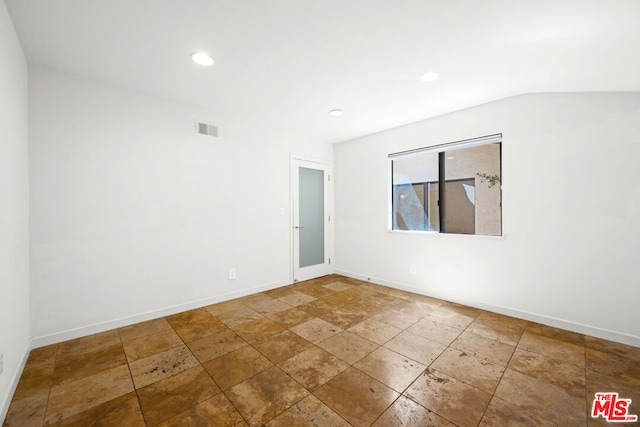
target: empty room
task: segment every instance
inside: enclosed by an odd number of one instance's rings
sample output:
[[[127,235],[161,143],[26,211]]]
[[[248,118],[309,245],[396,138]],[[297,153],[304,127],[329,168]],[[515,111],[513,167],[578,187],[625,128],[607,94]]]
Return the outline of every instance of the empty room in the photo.
[[[640,412],[640,168],[640,2],[633,0],[486,1],[290,0],[3,0],[0,4],[0,423],[4,426],[578,426],[637,425]]]

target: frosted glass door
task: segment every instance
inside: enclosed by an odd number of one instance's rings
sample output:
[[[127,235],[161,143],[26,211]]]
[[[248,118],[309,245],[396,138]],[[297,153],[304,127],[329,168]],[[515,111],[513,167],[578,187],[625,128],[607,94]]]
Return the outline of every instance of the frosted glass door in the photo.
[[[329,274],[330,270],[330,262],[328,250],[329,226],[328,203],[328,164],[293,158],[291,174],[292,182],[293,242],[293,281],[301,281]]]
[[[299,268],[307,267],[320,264],[324,264],[325,243],[324,238],[325,233],[324,224],[324,171],[322,170],[300,167],[299,174]]]

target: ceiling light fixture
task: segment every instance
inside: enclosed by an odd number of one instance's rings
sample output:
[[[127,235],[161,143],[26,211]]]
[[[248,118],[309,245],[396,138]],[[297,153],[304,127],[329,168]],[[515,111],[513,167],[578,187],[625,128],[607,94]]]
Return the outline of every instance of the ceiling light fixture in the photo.
[[[339,109],[334,109],[330,111],[329,112],[330,115],[335,117],[340,116],[343,114],[343,110]]]
[[[421,76],[420,79],[423,82],[431,82],[436,80],[439,78],[439,74],[433,71],[429,71]]]
[[[194,62],[200,65],[205,66],[210,66],[214,64],[214,62],[213,58],[205,53],[200,52],[196,52],[191,54],[191,57]]]

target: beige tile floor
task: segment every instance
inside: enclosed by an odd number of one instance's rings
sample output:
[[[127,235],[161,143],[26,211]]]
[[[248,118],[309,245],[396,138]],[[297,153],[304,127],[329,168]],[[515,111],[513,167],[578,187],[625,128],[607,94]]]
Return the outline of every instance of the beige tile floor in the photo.
[[[614,391],[631,400],[630,414],[640,414],[640,349],[447,302],[338,276],[325,277],[142,323],[33,350],[21,378],[4,426],[264,426],[405,426],[606,425],[605,419],[588,416],[595,392]]]

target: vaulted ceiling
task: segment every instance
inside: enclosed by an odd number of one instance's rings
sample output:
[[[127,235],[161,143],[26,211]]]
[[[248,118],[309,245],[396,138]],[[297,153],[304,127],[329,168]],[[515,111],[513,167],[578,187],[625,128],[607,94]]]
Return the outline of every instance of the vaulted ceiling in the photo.
[[[269,132],[294,134],[311,142],[333,143],[464,108],[523,93],[567,91],[640,91],[640,1],[636,0],[393,0],[5,0],[28,60],[32,64],[212,110],[214,115],[241,117],[245,124]],[[191,52],[205,51],[215,58],[214,66],[203,68],[190,61]],[[420,76],[428,71],[437,71],[441,78],[431,83],[420,82]],[[341,117],[331,117],[328,112],[336,107],[345,111]]]

